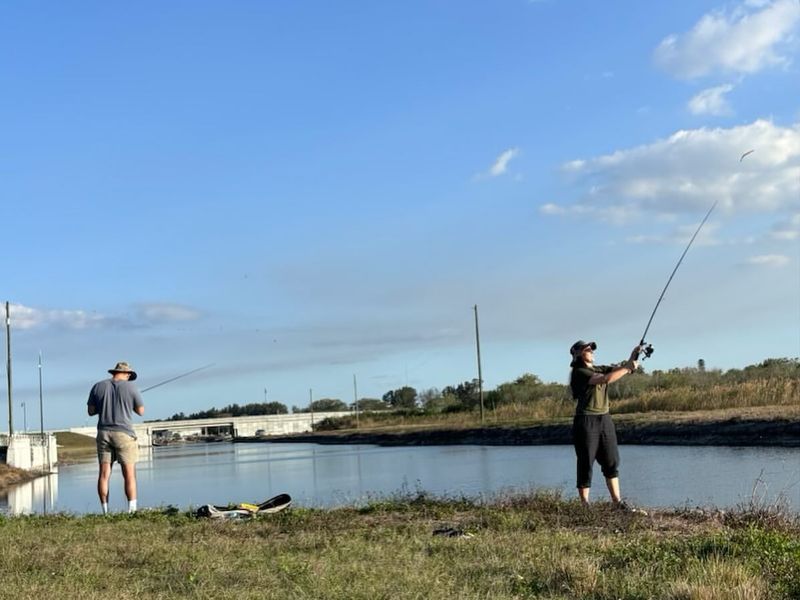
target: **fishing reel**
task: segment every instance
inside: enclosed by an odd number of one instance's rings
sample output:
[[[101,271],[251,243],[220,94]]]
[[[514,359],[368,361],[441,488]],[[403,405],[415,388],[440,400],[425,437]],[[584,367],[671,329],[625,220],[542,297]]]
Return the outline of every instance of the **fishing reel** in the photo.
[[[645,344],[643,340],[640,344],[640,350],[636,354],[636,360],[639,360],[640,356],[643,354],[642,360],[646,359],[651,357],[654,351],[653,345],[649,343]]]

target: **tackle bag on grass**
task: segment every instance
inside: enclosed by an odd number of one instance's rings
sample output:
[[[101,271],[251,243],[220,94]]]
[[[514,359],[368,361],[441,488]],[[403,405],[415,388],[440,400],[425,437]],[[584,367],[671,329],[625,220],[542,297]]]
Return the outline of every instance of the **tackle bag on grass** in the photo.
[[[234,506],[220,506],[208,504],[200,507],[194,513],[196,517],[219,519],[248,519],[256,517],[263,514],[273,514],[281,511],[289,507],[291,503],[291,497],[287,494],[279,494],[259,504],[242,503]]]

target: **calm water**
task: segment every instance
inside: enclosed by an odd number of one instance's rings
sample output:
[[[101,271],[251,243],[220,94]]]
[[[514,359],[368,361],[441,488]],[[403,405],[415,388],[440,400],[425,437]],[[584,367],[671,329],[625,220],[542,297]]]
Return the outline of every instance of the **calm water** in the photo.
[[[183,509],[209,503],[258,502],[281,492],[289,493],[300,506],[331,506],[360,503],[381,495],[422,490],[438,495],[484,497],[507,491],[526,491],[543,488],[563,490],[570,498],[574,493],[574,455],[571,446],[466,446],[382,447],[367,445],[247,444],[216,443],[142,449],[141,462],[137,465],[140,507],[178,506]],[[644,506],[706,506],[733,507],[750,499],[755,487],[758,497],[770,502],[783,495],[794,511],[800,511],[800,449],[756,448],[622,446],[621,484],[625,496]],[[97,471],[95,462],[60,467],[59,473],[12,489],[0,499],[0,511],[12,514],[61,511],[73,513],[98,512],[98,503],[95,490]],[[112,473],[110,506],[113,511],[127,509],[118,465]],[[607,494],[601,474],[596,466],[593,498],[607,500]]]

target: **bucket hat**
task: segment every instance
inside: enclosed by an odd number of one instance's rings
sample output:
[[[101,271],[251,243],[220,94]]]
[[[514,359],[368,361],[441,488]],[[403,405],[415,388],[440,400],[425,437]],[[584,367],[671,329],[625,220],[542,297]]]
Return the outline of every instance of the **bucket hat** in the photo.
[[[133,381],[137,378],[137,374],[130,365],[126,362],[118,362],[114,368],[108,370],[108,372],[112,374],[119,373],[130,373],[129,381]]]

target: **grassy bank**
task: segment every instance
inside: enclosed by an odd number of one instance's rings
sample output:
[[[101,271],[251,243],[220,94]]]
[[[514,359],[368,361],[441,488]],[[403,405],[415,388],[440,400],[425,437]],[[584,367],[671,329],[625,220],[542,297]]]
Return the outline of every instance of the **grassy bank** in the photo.
[[[678,428],[690,422],[699,423],[711,423],[734,419],[746,419],[755,422],[800,422],[800,401],[792,403],[758,406],[731,406],[708,409],[696,408],[687,411],[650,409],[638,412],[628,410],[618,411],[616,406],[611,407],[615,422],[632,426],[661,424],[666,427],[673,426]],[[359,416],[358,431],[388,432],[397,433],[427,430],[453,430],[473,428],[481,424],[479,411],[435,414],[401,412],[393,413],[369,413]],[[484,426],[516,428],[556,424],[571,425],[574,410],[574,402],[553,402],[546,406],[526,404],[509,405],[485,411]],[[314,432],[326,432],[351,433],[356,431],[356,420],[354,415],[335,419],[327,419],[315,425]]]
[[[95,441],[89,437],[69,432],[56,432],[57,448],[57,459],[60,464],[90,459],[96,455]],[[27,470],[16,468],[0,462],[0,491],[8,488],[35,479],[43,474],[40,470]]]
[[[86,460],[96,456],[96,444],[94,439],[84,435],[64,431],[55,433],[57,442],[58,460],[60,463],[71,462],[82,460]]]
[[[616,434],[621,445],[727,446],[732,447],[750,446],[796,448],[800,447],[800,416],[789,414],[771,415],[761,409],[691,413],[668,413],[626,414],[615,416]],[[572,443],[571,418],[554,421],[522,423],[518,421],[503,425],[489,423],[482,425],[476,420],[471,427],[463,424],[453,427],[446,424],[432,425],[409,423],[392,427],[330,430],[290,434],[277,437],[237,438],[236,442],[258,443],[283,442],[296,442],[326,444],[372,444],[386,446],[453,445],[556,445]]]
[[[438,599],[466,598],[705,599],[775,599],[800,597],[800,531],[797,521],[775,510],[760,508],[730,513],[664,511],[647,516],[624,514],[601,502],[587,509],[549,493],[499,499],[490,504],[411,497],[375,502],[365,507],[328,510],[295,509],[249,522],[209,522],[181,514],[142,513],[133,515],[74,517],[58,516],[0,519],[0,569],[4,574],[0,597],[121,598],[415,598]],[[469,535],[452,537],[434,533],[447,528]]]

